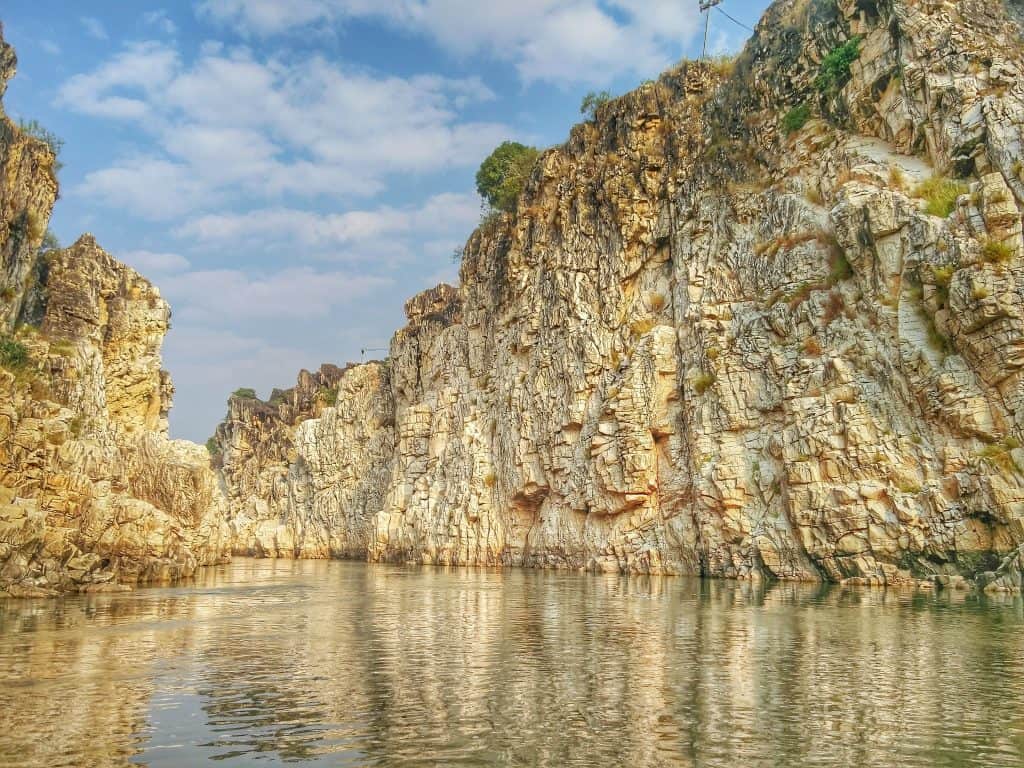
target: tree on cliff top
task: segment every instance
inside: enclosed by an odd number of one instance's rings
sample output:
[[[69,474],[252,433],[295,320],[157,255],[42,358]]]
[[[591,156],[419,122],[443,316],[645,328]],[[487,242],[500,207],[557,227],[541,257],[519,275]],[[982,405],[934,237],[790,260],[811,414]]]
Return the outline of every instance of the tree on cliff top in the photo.
[[[540,152],[537,148],[526,146],[517,142],[506,141],[499,146],[481,165],[476,175],[477,190],[491,208],[501,211],[509,211],[513,210]]]
[[[599,108],[613,99],[612,94],[606,90],[605,91],[597,92],[592,91],[586,94],[581,102],[580,113],[590,120],[595,119],[596,113]]]

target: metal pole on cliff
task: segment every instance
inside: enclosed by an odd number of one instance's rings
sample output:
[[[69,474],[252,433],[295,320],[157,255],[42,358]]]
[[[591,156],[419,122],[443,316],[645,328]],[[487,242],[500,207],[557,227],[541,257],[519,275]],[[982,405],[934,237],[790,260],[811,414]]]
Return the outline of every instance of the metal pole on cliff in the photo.
[[[710,20],[710,10],[721,3],[723,0],[699,0],[700,11],[705,14],[705,27],[702,54],[701,59],[706,58],[707,43]]]

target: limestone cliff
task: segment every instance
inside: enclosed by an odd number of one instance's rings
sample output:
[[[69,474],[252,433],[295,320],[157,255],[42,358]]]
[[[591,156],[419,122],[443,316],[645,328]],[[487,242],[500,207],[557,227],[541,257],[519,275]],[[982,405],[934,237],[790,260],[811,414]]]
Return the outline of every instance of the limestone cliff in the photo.
[[[294,389],[274,392],[268,403],[237,393],[229,399],[227,420],[218,428],[216,439],[221,451],[216,459],[222,470],[232,516],[234,553],[241,555],[310,557],[358,557],[364,554],[369,540],[370,518],[381,506],[383,491],[387,484],[386,466],[394,448],[392,434],[385,424],[393,412],[385,367],[377,362],[343,370],[326,364],[315,375],[303,370]],[[337,401],[344,403],[342,408],[329,407]]]
[[[0,24],[0,334],[8,333],[14,328],[27,296],[36,254],[41,245],[58,190],[54,168],[56,159],[45,143],[23,134],[6,115],[1,102],[8,82],[16,71],[15,51],[3,40],[3,28]]]
[[[476,231],[465,248],[459,289],[441,286],[408,302],[409,324],[394,337],[387,363],[351,367],[340,376],[335,405],[258,427],[260,404],[236,404],[219,434],[235,529],[270,531],[256,551],[439,563],[492,564],[877,583],[962,583],[965,576],[991,588],[1019,589],[1024,515],[1024,373],[1024,245],[1022,241],[1024,86],[1019,3],[1000,0],[780,0],[770,8],[735,66],[690,62],[600,108],[594,120],[576,127],[565,145],[544,152],[513,214],[493,218]]]
[[[27,136],[0,114],[0,284],[4,293],[0,313],[0,594],[47,595],[61,591],[115,589],[136,581],[170,580],[191,574],[198,565],[222,560],[229,550],[224,501],[204,448],[168,438],[167,419],[174,387],[161,367],[160,348],[170,320],[170,309],[153,285],[102,250],[88,234],[68,249],[38,252],[58,188],[53,171],[55,158],[44,143]],[[14,53],[0,38],[0,94],[14,71]]]

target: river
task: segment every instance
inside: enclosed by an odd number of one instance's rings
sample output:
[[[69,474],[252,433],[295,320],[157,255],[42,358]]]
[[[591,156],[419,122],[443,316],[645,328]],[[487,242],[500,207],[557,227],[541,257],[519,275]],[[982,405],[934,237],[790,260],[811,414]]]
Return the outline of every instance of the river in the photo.
[[[991,767],[1024,765],[1024,603],[1019,599],[783,584],[764,586],[684,578],[588,575],[521,570],[445,569],[335,562],[244,560],[205,570],[188,585],[46,601],[0,601],[0,688],[3,692],[0,765],[11,766],[444,766],[812,766]]]

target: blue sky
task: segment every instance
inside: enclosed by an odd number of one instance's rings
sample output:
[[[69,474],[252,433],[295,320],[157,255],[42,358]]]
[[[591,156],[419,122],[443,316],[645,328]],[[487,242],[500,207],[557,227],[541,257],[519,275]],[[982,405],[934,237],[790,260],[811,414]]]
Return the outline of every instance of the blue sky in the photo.
[[[174,307],[173,327],[164,346],[164,361],[178,387],[171,433],[202,442],[223,415],[228,392],[249,385],[266,397],[273,386],[291,387],[299,368],[360,360],[360,348],[385,347],[403,320],[402,305],[411,294],[442,281],[458,281],[451,253],[461,246],[480,216],[473,180],[477,166],[495,145],[508,138],[543,146],[564,142],[587,90],[628,91],[681,58],[698,53],[703,29],[695,0],[253,0],[196,0],[192,2],[82,2],[70,10],[65,0],[8,0],[0,12],[6,39],[16,47],[20,66],[4,102],[11,116],[37,119],[64,139],[62,191],[50,226],[65,245],[90,231],[106,249],[154,281]],[[736,51],[749,33],[714,13],[709,46],[718,53]],[[768,0],[725,0],[723,9],[753,27]]]

